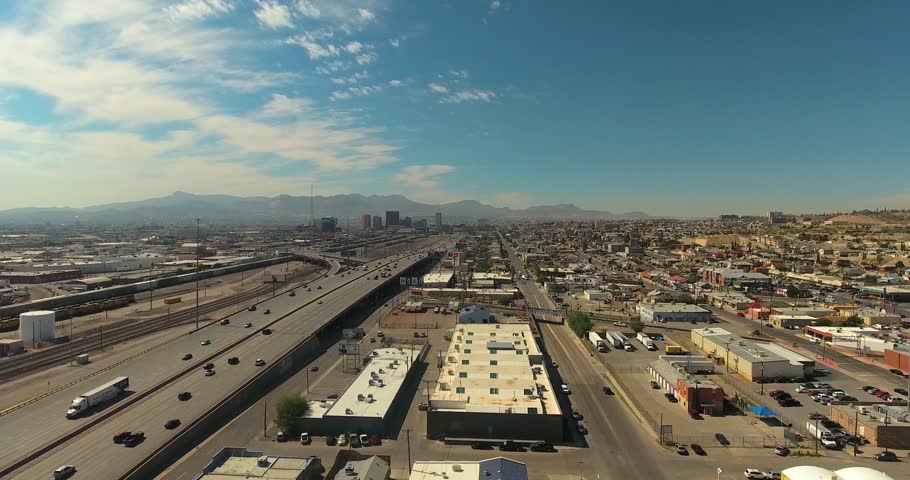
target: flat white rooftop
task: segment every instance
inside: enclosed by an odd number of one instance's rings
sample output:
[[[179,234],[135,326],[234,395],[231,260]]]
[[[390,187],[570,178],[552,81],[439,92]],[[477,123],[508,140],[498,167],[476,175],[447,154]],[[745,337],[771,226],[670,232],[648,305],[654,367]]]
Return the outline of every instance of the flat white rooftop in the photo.
[[[515,480],[527,480],[527,467],[523,463],[502,457],[478,461],[414,461],[409,480]]]
[[[265,456],[260,452],[253,452],[242,449],[236,449],[237,455],[230,455],[225,458],[208,473],[203,473],[197,476],[195,480],[230,480],[249,479],[272,480],[296,480],[312,461],[319,460],[314,457],[293,457]]]
[[[543,361],[543,356],[527,324],[459,324],[449,345],[435,390],[430,399],[431,410],[523,414],[560,414],[560,409]]]
[[[370,360],[348,389],[332,404],[324,412],[321,416],[372,417],[384,418],[420,352],[420,349],[398,348],[379,348],[372,351],[368,356]],[[319,416],[315,411],[321,408],[319,402],[313,402],[313,416]]]

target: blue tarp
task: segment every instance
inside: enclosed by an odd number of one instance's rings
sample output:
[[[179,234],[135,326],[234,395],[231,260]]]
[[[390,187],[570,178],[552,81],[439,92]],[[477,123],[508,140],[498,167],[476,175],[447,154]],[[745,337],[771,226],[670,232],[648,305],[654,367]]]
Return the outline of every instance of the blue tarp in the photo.
[[[779,415],[775,412],[769,408],[765,406],[755,407],[757,406],[750,406],[749,409],[753,411],[757,416],[762,417],[778,417]]]

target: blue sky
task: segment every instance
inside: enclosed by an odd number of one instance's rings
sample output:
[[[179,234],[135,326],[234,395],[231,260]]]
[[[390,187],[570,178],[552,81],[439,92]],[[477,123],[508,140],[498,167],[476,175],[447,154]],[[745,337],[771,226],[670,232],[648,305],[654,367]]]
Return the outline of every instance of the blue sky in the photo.
[[[27,0],[0,3],[0,167],[5,179],[0,208],[27,206],[79,206],[165,195],[177,190],[244,195],[308,194],[311,182],[319,193],[402,194],[415,200],[435,203],[471,199],[506,207],[572,202],[585,208],[681,216],[910,206],[910,39],[910,5],[905,2],[772,2],[674,1],[656,2],[405,0]]]

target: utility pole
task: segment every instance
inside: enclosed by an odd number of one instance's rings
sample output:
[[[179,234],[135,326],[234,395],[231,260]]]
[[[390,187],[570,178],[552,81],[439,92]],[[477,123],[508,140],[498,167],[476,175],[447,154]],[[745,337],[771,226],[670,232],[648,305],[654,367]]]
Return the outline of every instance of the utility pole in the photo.
[[[761,389],[761,394],[763,397],[764,393],[764,386],[765,382],[764,371],[764,362],[761,362]]]
[[[153,308],[152,301],[153,303],[154,284],[152,280],[152,273],[153,265],[154,264],[150,263],[149,270],[149,284],[150,288],[149,301],[149,310],[151,311]]]
[[[858,418],[859,410],[857,409],[855,413],[854,422],[854,430],[853,437],[854,435],[853,444],[853,456],[856,457],[857,455],[858,441],[857,436],[858,422]]]
[[[408,465],[409,475],[411,472],[412,464],[411,460],[410,439],[410,435],[411,429],[406,429],[407,437],[407,443],[408,461]]]
[[[267,433],[267,400],[264,400],[263,417],[263,436],[265,437]]]
[[[818,442],[819,438],[818,429],[818,422],[819,422],[818,418],[816,418],[815,423],[815,431],[814,435],[815,439],[815,454],[818,455]]]
[[[195,277],[196,291],[195,295],[196,299],[195,310],[195,328],[198,329],[199,327],[199,250],[200,242],[199,244],[200,230],[199,226],[200,222],[200,218],[195,218],[196,226],[196,241],[195,245],[196,255],[195,268],[196,272]]]

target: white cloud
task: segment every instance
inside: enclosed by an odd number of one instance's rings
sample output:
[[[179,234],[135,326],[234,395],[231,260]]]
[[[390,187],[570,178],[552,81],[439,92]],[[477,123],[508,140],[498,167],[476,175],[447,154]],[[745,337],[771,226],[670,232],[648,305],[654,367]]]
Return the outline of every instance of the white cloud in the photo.
[[[449,72],[451,76],[453,76],[460,79],[467,79],[469,76],[468,72],[464,70],[450,70]]]
[[[378,55],[373,52],[368,52],[363,54],[357,55],[355,59],[359,65],[366,65],[375,63],[378,59]]]
[[[293,98],[280,94],[273,94],[271,99],[262,109],[259,116],[266,117],[279,117],[297,115],[303,114],[312,107],[312,101],[304,98]]]
[[[480,102],[490,103],[496,99],[496,94],[493,92],[488,90],[472,89],[456,91],[455,92],[442,98],[439,102],[446,103]]]
[[[364,85],[366,86],[349,87],[347,90],[355,96],[366,96],[374,94],[380,92],[385,88],[381,85]]]
[[[337,85],[345,85],[358,83],[360,81],[369,78],[369,73],[365,71],[355,73],[349,77],[340,77],[332,78],[331,82]]]
[[[446,86],[441,84],[435,83],[429,83],[428,88],[433,92],[443,94],[448,92],[450,90]]]
[[[186,0],[178,4],[169,6],[165,10],[170,18],[176,21],[191,21],[202,20],[206,18],[228,13],[232,11],[235,7],[232,1],[226,0]]]
[[[400,87],[404,85],[404,83],[400,80],[390,80],[387,84],[391,87]]]
[[[493,10],[499,9],[501,6],[501,1],[499,0],[493,0],[490,5],[490,9]]]
[[[254,13],[259,23],[265,27],[272,29],[287,28],[293,27],[292,15],[290,10],[287,6],[280,3],[275,0],[256,0],[258,8]]]
[[[357,41],[353,41],[345,45],[344,49],[349,53],[353,54],[357,54],[364,48],[363,44]]]
[[[391,39],[390,38],[389,43],[392,47],[396,48],[400,46],[400,40],[398,39]]]
[[[359,22],[363,23],[367,23],[371,22],[375,20],[375,14],[371,10],[363,8],[359,8],[357,11],[357,18]]]
[[[439,184],[439,177],[451,173],[455,171],[455,167],[451,165],[439,164],[432,164],[428,165],[412,165],[404,168],[393,176],[394,180],[399,183],[423,190],[429,190],[437,188]]]
[[[338,56],[340,52],[339,48],[332,44],[322,44],[318,43],[307,35],[303,35],[287,39],[284,43],[295,44],[301,46],[307,51],[309,58],[315,60],[323,58]]]
[[[342,91],[334,91],[330,94],[329,99],[331,101],[344,100],[348,100],[352,98],[352,96],[350,93]]]
[[[307,0],[298,0],[296,5],[297,11],[306,17],[313,18],[319,18],[322,12],[311,2]]]

